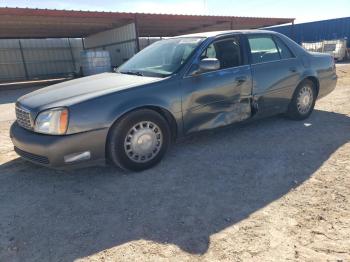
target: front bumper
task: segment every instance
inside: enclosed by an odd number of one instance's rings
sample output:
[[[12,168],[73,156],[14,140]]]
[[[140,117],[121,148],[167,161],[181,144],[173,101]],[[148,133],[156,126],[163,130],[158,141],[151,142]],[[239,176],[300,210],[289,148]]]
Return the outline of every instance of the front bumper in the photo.
[[[36,133],[25,129],[21,127],[15,122],[11,125],[10,134],[16,152],[25,159],[44,166],[55,168],[63,168],[92,165],[105,162],[105,145],[108,132],[107,128],[92,131],[69,135],[59,136],[45,135]],[[90,151],[91,156],[89,160],[73,162],[74,163],[67,163],[63,160],[66,155]]]

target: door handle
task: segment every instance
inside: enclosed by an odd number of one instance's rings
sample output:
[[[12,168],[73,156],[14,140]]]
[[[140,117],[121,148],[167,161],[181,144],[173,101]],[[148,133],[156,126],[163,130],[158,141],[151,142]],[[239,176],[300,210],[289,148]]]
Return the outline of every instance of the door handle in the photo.
[[[297,68],[293,67],[292,66],[289,70],[294,73],[297,72]]]

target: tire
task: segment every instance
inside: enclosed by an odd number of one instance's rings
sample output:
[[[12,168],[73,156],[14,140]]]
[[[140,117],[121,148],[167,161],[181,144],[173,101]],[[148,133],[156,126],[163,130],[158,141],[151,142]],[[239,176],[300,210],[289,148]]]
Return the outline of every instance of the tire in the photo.
[[[311,114],[313,111],[315,104],[317,96],[316,88],[314,83],[310,80],[306,79],[299,84],[295,91],[293,95],[293,97],[288,107],[287,115],[290,119],[295,120],[304,120],[308,118]]]
[[[107,157],[110,162],[124,170],[135,171],[140,171],[148,169],[159,163],[164,156],[171,142],[171,132],[168,123],[161,115],[154,111],[149,109],[140,109],[129,113],[124,116],[113,125],[109,133],[107,144]]]

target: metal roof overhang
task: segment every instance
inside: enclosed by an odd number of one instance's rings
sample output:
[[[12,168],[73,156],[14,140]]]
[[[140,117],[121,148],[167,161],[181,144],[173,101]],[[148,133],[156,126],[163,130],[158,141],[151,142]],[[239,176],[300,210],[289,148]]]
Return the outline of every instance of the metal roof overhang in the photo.
[[[0,38],[75,38],[84,37],[130,23],[135,22],[137,26],[138,36],[170,36],[207,31],[215,31],[241,29],[253,29],[289,23],[293,23],[295,19],[289,18],[269,18],[247,17],[221,16],[181,15],[135,13],[107,12],[60,10],[17,8],[0,7]]]

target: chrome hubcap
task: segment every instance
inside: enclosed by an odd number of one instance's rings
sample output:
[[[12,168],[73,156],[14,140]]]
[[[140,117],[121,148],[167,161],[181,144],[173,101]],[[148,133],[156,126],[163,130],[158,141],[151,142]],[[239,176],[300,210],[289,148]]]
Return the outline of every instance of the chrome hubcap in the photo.
[[[163,142],[163,137],[162,133],[160,129],[157,125],[152,122],[148,121],[144,121],[138,123],[131,128],[128,132],[124,142],[124,148],[127,155],[132,161],[139,163],[143,163],[148,161],[154,158],[158,154]]]
[[[309,86],[305,86],[300,90],[299,95],[297,101],[297,106],[298,110],[301,114],[305,114],[308,113],[311,108],[313,101],[313,92],[311,87]]]

